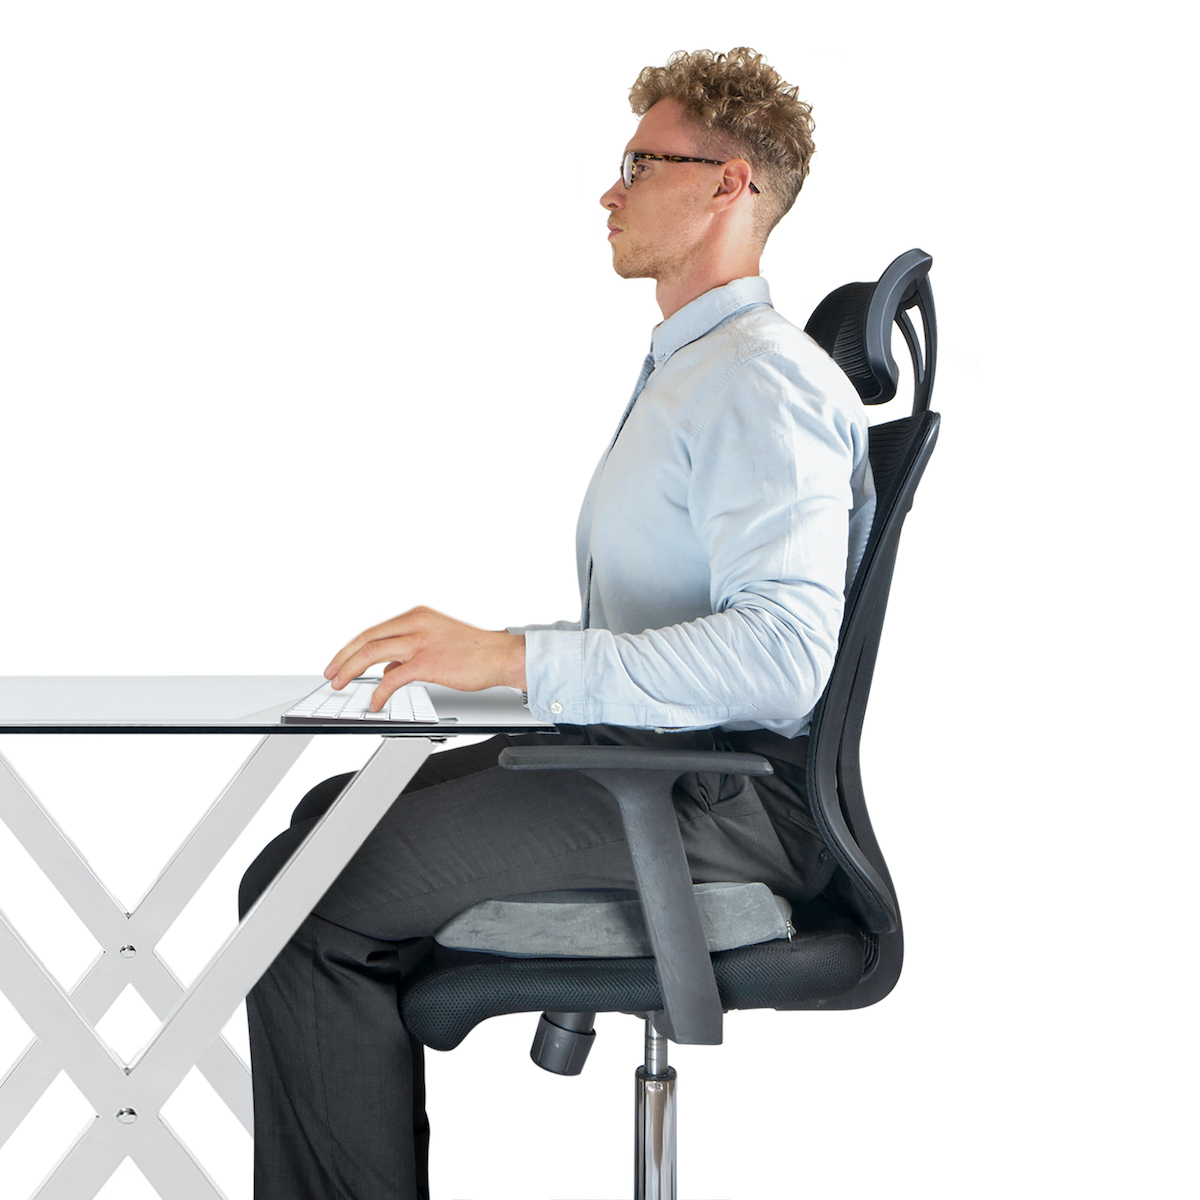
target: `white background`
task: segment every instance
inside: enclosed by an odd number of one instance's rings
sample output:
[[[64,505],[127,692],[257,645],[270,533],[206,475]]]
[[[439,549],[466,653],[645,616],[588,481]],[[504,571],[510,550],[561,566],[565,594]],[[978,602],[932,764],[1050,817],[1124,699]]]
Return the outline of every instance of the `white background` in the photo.
[[[679,1049],[682,1195],[742,1200],[804,1195],[1182,1197],[1191,1133],[1193,903],[1184,902],[1195,793],[1180,767],[1192,612],[1180,598],[1193,497],[1183,490],[1194,423],[1193,111],[1184,108],[1187,60],[1173,5],[796,3],[581,6],[555,4],[45,3],[0,7],[0,511],[3,515],[0,674],[316,673],[359,628],[421,602],[489,627],[576,615],[571,532],[585,482],[634,382],[657,313],[651,284],[612,275],[599,197],[635,124],[624,97],[639,68],[682,48],[754,45],[815,105],[817,152],[810,180],[763,260],[777,306],[799,324],[833,286],[871,277],[912,245],[932,252],[941,344],[935,399],[944,434],[906,531],[866,734],[867,795],[906,913],[906,970],[893,996],[871,1010],[842,1014],[732,1014],[723,1049]],[[531,1067],[528,1016],[488,1022],[452,1055],[430,1054],[435,1196],[487,1200],[628,1195],[631,1104],[641,1028],[609,1016],[584,1077],[559,1080]],[[10,758],[130,905],[248,748],[234,739],[91,744],[93,770],[54,739],[3,738]],[[345,740],[305,759],[163,952],[187,978],[229,926],[237,875],[309,783],[354,764]],[[29,876],[1,830],[0,902],[69,984],[93,952]],[[0,1154],[4,1196],[28,1195],[86,1113],[62,1086]],[[232,1197],[248,1198],[248,1141],[191,1082],[179,1116]],[[106,1200],[141,1200],[150,1190],[128,1163],[107,1186]],[[0,1059],[24,1045],[23,1027],[0,999]]]

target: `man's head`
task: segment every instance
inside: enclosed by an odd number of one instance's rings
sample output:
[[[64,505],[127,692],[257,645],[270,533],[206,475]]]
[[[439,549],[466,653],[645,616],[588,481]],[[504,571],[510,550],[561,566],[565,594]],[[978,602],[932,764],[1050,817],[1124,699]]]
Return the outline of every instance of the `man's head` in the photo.
[[[750,164],[754,181],[761,193],[755,200],[755,230],[762,242],[794,202],[807,175],[813,150],[811,109],[757,52],[742,46],[722,55],[705,50],[674,53],[665,67],[644,67],[630,91],[631,109],[641,117],[665,98],[677,101],[705,157],[722,160],[741,158]]]
[[[614,269],[624,278],[654,278],[664,317],[709,289],[758,272],[758,261],[768,233],[792,204],[804,178],[812,148],[809,110],[755,52],[740,48],[726,55],[676,53],[665,68],[645,68],[631,91],[631,106],[642,118],[624,153],[621,176],[599,201],[610,213],[609,225]]]

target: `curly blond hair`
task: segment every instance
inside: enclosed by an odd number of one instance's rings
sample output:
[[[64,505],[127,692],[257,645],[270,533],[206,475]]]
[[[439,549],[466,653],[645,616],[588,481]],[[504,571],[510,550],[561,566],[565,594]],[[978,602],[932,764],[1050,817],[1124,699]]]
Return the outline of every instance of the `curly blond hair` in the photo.
[[[680,103],[704,134],[707,151],[747,159],[761,191],[754,225],[762,241],[792,206],[807,175],[813,151],[811,106],[798,98],[797,89],[787,84],[759,53],[747,47],[738,47],[725,54],[702,50],[673,53],[665,67],[644,67],[630,90],[630,103],[635,115],[642,116],[658,101],[669,97]]]

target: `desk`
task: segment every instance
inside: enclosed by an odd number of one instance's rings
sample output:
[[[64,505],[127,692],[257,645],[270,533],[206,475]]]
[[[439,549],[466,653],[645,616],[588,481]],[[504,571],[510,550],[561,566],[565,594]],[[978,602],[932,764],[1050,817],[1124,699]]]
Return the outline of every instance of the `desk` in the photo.
[[[96,1112],[39,1190],[36,1200],[90,1200],[128,1155],[164,1200],[215,1200],[223,1194],[178,1135],[161,1119],[160,1109],[195,1065],[250,1133],[253,1129],[249,1071],[219,1031],[438,742],[455,735],[553,731],[532,718],[511,688],[464,694],[429,685],[440,720],[437,726],[281,725],[281,714],[324,680],[316,676],[254,677],[193,677],[0,677],[0,734],[258,734],[257,746],[176,851],[133,913],[124,911],[9,763],[0,754],[0,817],[99,942],[102,950],[69,995],[0,911],[0,987],[36,1037],[0,1082],[0,1146],[6,1141],[60,1070],[64,1070]],[[371,758],[186,990],[155,951],[157,944],[315,735],[372,736],[380,740]],[[130,1062],[123,1062],[94,1028],[126,986],[132,983],[162,1024]]]

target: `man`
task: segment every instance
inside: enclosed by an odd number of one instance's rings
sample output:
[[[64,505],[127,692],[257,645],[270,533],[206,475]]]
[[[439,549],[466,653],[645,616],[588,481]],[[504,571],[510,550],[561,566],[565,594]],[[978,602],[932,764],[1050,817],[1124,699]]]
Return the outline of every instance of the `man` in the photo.
[[[624,277],[653,277],[662,313],[636,391],[587,493],[578,525],[581,621],[488,632],[422,607],[367,630],[338,652],[325,672],[338,688],[374,664],[387,663],[374,707],[405,682],[423,680],[469,690],[504,684],[526,691],[530,710],[579,742],[751,748],[772,760],[777,775],[753,785],[743,777],[685,776],[674,795],[684,844],[695,880],[760,880],[787,897],[811,897],[827,883],[834,865],[814,835],[803,795],[804,732],[833,662],[846,585],[862,554],[873,509],[865,417],[849,382],[813,341],[774,313],[757,265],[768,233],[796,199],[812,152],[810,110],[756,53],[742,48],[725,55],[676,54],[666,67],[643,70],[630,95],[640,123],[624,154],[621,177],[603,196],[615,269]],[[425,952],[424,938],[450,917],[486,897],[563,888],[632,887],[632,868],[615,805],[602,787],[568,773],[508,773],[495,766],[504,738],[432,756],[256,987],[249,1002],[255,1085],[257,1200],[428,1196],[421,1054],[398,1020],[396,985]],[[350,778],[342,775],[315,788],[299,805],[291,827],[264,851],[243,882],[247,907]]]

